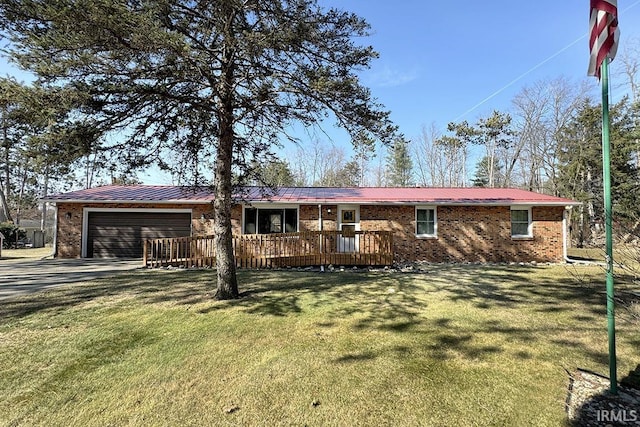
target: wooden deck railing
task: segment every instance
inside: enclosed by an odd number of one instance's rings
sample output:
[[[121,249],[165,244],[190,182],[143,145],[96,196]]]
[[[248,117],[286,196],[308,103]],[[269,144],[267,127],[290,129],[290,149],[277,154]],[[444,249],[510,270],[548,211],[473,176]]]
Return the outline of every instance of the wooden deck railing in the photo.
[[[289,266],[293,267],[319,265],[390,265],[393,261],[393,250],[392,233],[387,231],[358,231],[349,235],[344,235],[339,231],[307,231],[293,233],[250,235],[239,235],[232,238],[237,267],[244,268],[282,267]],[[194,236],[148,240],[144,242],[144,265],[149,267],[174,266],[196,267],[215,266],[215,252],[213,236]]]

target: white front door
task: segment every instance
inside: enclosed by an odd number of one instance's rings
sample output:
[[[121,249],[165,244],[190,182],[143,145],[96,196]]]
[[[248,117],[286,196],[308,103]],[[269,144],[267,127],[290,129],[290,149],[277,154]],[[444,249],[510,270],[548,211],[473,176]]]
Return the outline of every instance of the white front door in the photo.
[[[352,252],[357,252],[359,248],[359,240],[355,232],[360,230],[360,210],[358,205],[343,205],[338,207],[338,229],[341,233],[338,238],[338,252],[343,252],[347,253]]]

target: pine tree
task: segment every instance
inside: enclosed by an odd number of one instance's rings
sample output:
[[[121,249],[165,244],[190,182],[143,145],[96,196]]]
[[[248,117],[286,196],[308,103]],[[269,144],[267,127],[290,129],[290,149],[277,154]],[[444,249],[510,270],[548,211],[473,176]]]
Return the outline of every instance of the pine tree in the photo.
[[[405,187],[413,185],[413,162],[409,150],[409,144],[407,140],[401,137],[395,139],[387,157],[387,172],[386,181],[388,186],[395,187]]]
[[[217,299],[230,299],[239,296],[233,253],[231,224],[232,186],[234,172],[241,176],[284,138],[290,125],[295,122],[308,126],[321,123],[329,114],[354,137],[363,131],[388,144],[397,133],[389,118],[389,114],[360,83],[356,73],[368,67],[377,54],[371,47],[357,45],[357,41],[368,35],[369,25],[357,15],[335,9],[324,9],[314,0],[232,0],[205,2],[185,0],[57,0],[4,0],[0,5],[0,30],[9,35],[14,47],[12,55],[20,64],[48,81],[59,82],[72,81],[93,94],[93,107],[100,110],[97,116],[104,129],[118,129],[121,142],[113,146],[122,161],[134,167],[154,162],[171,169],[171,159],[189,160],[187,169],[198,183],[204,174],[211,173],[215,195],[213,215],[217,266]]]
[[[593,105],[590,99],[585,99],[577,112],[575,117],[564,129],[561,135],[561,144],[559,148],[560,169],[559,182],[561,195],[583,202],[573,213],[573,221],[578,227],[572,227],[577,234],[579,247],[589,241],[593,232],[601,228],[604,217],[601,138],[601,109],[599,105]],[[614,219],[617,223],[636,220],[640,217],[638,193],[640,189],[638,178],[638,171],[633,161],[635,127],[633,123],[634,110],[626,98],[610,108],[611,175],[612,181],[612,195]]]

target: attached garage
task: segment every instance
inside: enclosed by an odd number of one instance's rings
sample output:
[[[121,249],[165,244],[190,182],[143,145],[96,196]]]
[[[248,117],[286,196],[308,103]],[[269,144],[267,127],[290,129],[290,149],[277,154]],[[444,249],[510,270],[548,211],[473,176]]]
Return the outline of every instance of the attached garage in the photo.
[[[148,239],[191,236],[191,211],[175,210],[146,210],[86,209],[85,214],[85,234],[83,256],[91,258],[139,258],[143,256],[143,241]]]

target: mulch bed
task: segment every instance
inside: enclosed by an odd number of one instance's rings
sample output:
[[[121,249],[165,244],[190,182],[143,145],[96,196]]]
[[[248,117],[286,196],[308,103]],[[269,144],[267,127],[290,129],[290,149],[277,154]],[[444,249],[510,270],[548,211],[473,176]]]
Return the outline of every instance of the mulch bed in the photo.
[[[609,392],[610,384],[609,378],[588,371],[577,369],[576,371],[569,373],[570,378],[569,389],[566,404],[566,409],[570,425],[584,427],[617,426],[640,426],[640,390],[635,383],[625,384],[624,380],[618,387],[618,395],[613,395]]]

